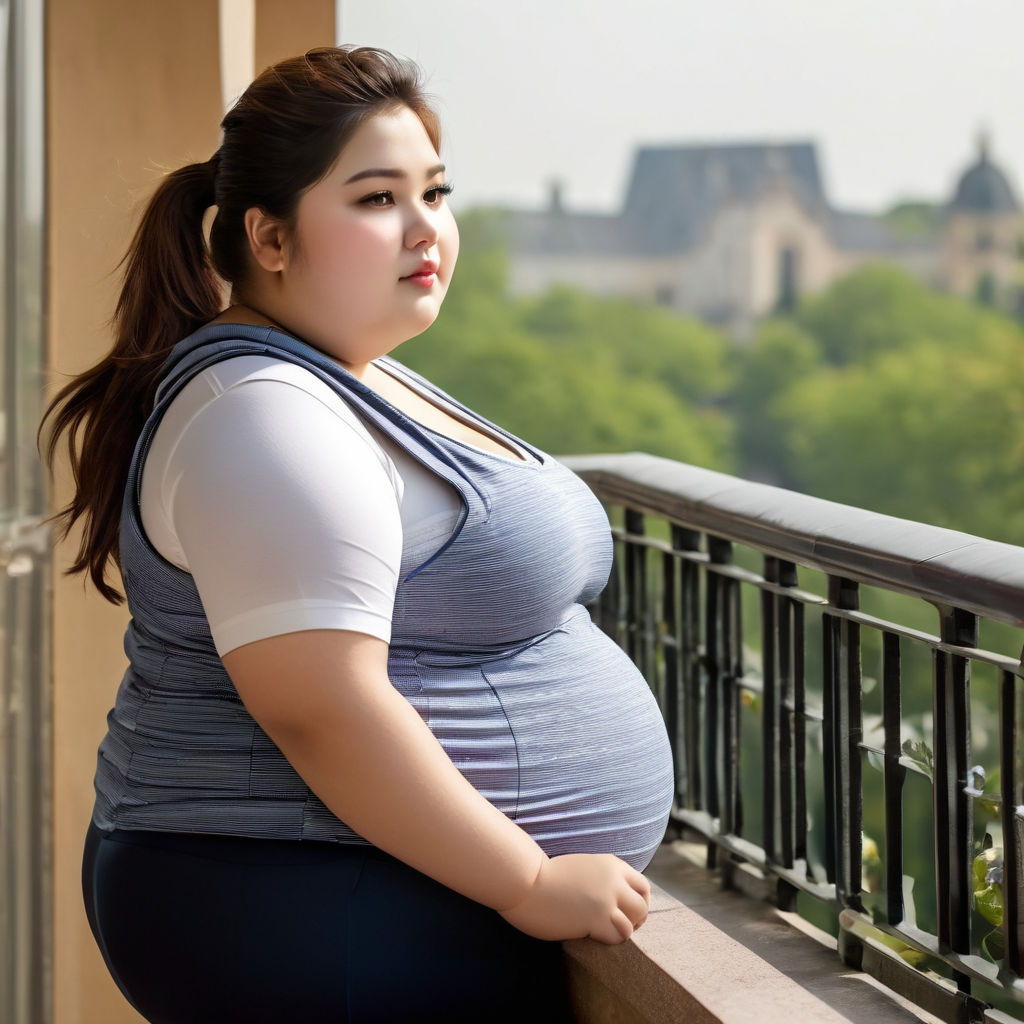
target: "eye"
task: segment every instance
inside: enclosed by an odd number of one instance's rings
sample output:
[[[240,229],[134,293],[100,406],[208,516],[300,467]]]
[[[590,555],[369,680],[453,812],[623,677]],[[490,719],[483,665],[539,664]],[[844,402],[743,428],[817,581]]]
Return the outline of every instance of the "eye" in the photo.
[[[359,202],[361,204],[373,207],[381,208],[393,205],[394,201],[391,191],[384,190],[364,197]]]
[[[424,194],[424,201],[431,205],[440,205],[444,200],[448,196],[452,193],[453,187],[450,183],[446,183],[430,187]]]

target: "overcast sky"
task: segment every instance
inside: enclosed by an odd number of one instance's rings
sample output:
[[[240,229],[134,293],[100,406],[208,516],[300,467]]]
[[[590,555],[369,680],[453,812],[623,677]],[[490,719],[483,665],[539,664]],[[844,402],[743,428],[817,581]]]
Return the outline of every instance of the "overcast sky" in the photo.
[[[876,210],[907,196],[946,200],[958,174],[975,155],[979,128],[990,132],[993,158],[1005,168],[1019,197],[1024,179],[1024,0],[517,0],[339,0],[341,42],[382,46],[419,62],[445,122],[445,152],[458,208],[490,201],[533,207],[545,201],[551,179],[561,179],[569,208],[612,210],[619,205],[636,144],[720,141],[816,141],[828,196],[840,208]]]

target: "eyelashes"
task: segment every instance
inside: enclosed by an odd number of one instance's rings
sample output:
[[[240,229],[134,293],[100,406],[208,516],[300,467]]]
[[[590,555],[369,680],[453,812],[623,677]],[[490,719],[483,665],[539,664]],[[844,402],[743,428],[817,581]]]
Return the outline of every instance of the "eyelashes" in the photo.
[[[379,208],[384,208],[395,204],[393,192],[389,190],[380,190],[366,196],[359,200],[359,204]],[[454,187],[452,183],[448,182],[427,188],[423,194],[424,200],[432,205],[438,204],[453,193]]]
[[[454,190],[454,185],[450,181],[440,185],[431,187],[424,195],[434,194],[438,200],[450,196]]]

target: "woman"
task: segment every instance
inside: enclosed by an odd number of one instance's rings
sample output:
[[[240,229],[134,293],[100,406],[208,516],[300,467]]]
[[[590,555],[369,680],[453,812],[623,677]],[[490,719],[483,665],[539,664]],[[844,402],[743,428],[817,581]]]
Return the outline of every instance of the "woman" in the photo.
[[[150,201],[128,254],[111,355],[63,389],[51,408],[50,457],[67,437],[78,489],[62,520],[86,528],[74,571],[86,571],[106,598],[121,597],[103,578],[110,558],[119,564],[132,617],[124,645],[130,661],[98,756],[97,799],[82,872],[90,923],[111,972],[129,1001],[152,1022],[566,1019],[559,939],[584,936],[620,943],[646,920],[650,889],[640,873],[662,836],[673,785],[664,727],[644,680],[582,610],[605,583],[610,556],[607,520],[585,487],[554,460],[475,415],[386,356],[436,318],[459,248],[439,152],[439,129],[411,66],[378,49],[320,49],[266,70],[225,117],[219,153],[167,176]],[[207,250],[201,219],[216,204]]]

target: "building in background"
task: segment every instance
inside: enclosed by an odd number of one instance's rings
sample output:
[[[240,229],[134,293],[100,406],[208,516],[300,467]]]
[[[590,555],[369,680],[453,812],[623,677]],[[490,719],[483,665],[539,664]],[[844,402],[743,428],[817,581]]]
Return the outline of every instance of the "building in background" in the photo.
[[[933,287],[1020,311],[1023,291],[1024,216],[1006,175],[991,159],[983,137],[976,160],[963,172],[948,202],[904,204],[880,215],[834,209],[825,192],[814,143],[690,145],[647,147],[637,150],[622,210],[613,214],[576,213],[565,208],[560,185],[553,186],[547,210],[504,212],[510,250],[510,287],[516,294],[534,294],[559,281],[599,294],[627,296],[660,303],[747,337],[759,317],[792,308],[798,300],[867,262],[885,262],[899,266]]]

